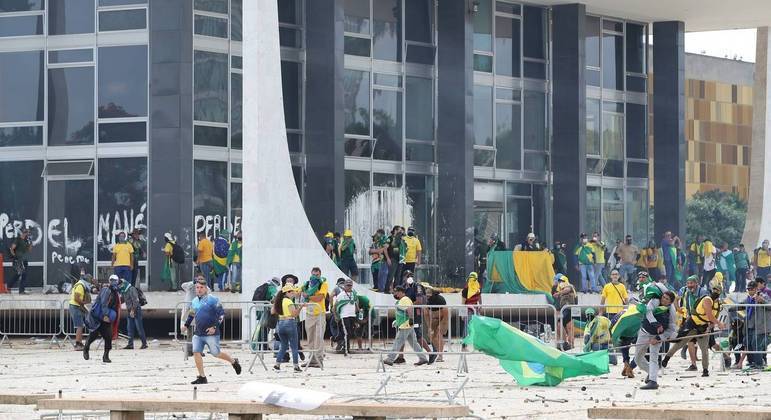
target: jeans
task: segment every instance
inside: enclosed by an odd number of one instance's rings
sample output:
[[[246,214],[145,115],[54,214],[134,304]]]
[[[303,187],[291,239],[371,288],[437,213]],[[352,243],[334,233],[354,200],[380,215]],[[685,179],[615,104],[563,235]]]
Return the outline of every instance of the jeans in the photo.
[[[224,285],[227,280],[227,271],[226,271],[217,275],[217,284],[220,292],[224,290]],[[214,290],[213,286],[212,288],[212,292]]]
[[[115,266],[114,269],[114,274],[119,277],[117,278],[123,279],[130,282],[133,277],[132,275],[132,271],[130,266]]]
[[[23,265],[23,270],[19,273],[15,274],[11,281],[7,284],[7,288],[10,289],[15,286],[18,282],[19,293],[23,293],[25,290],[26,271],[28,266],[28,261],[23,261],[19,263]]]
[[[384,262],[382,262],[378,271],[377,282],[377,287],[380,292],[384,293],[388,292],[389,266]]]
[[[664,265],[665,269],[665,274],[667,278],[669,283],[674,285],[675,278],[674,277],[675,270],[674,265],[671,261],[665,261]],[[675,285],[678,289],[681,285]]]
[[[630,275],[634,275],[636,271],[635,265],[630,263],[622,263],[619,271],[622,279],[624,281],[628,284],[633,284],[630,279]]]
[[[598,263],[594,265],[595,276],[597,280],[598,287],[601,288],[605,285],[606,281],[604,277],[604,273],[603,272],[606,264],[602,264]]]
[[[637,344],[639,344],[636,349],[635,360],[640,369],[648,373],[649,380],[657,383],[657,376],[659,368],[658,361],[661,342],[654,345],[648,344],[655,336],[648,333],[642,329],[638,332]],[[650,351],[650,361],[646,360],[645,356],[649,349]]]
[[[755,329],[748,329],[747,333],[748,347],[747,351],[765,351],[768,344],[768,334],[755,334]],[[762,367],[764,362],[763,358],[764,354],[758,353],[749,353],[748,358],[749,364],[754,367]]]
[[[581,274],[581,292],[598,291],[596,281],[595,266],[590,264],[586,265],[583,264],[579,266]],[[591,288],[588,287],[591,286]]]
[[[130,314],[127,318],[128,338],[130,347],[133,347],[135,332],[138,333],[140,340],[141,338],[142,345],[146,345],[147,341],[142,318],[142,310],[140,305],[135,310],[135,314],[134,318],[130,318]]]
[[[757,277],[766,278],[771,270],[771,267],[757,267]]]
[[[207,284],[211,290],[214,290],[212,280],[211,273],[212,275],[212,263],[211,261],[207,261],[199,264],[199,268],[207,283]]]
[[[288,349],[291,349],[292,355],[292,361],[296,366],[299,362],[298,344],[299,342],[297,324],[296,319],[286,319],[284,320],[279,320],[277,327],[278,334],[281,342],[277,358],[277,363],[280,363],[284,359]]]
[[[240,262],[238,263],[232,263],[230,267],[231,267],[231,291],[238,283],[239,285],[241,274],[241,264]]]
[[[418,342],[415,332],[413,328],[408,328],[406,329],[398,329],[392,349],[392,353],[388,355],[386,360],[389,362],[393,362],[396,358],[397,354],[407,342],[417,355],[420,361],[428,361],[427,356]]]
[[[735,275],[736,281],[735,292],[744,292],[746,289],[746,279],[748,268],[738,268]]]

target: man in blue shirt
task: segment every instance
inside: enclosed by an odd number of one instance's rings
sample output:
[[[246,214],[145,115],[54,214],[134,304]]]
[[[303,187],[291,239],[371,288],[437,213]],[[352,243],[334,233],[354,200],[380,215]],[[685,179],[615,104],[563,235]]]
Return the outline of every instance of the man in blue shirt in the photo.
[[[196,296],[192,301],[187,319],[181,331],[185,333],[194,322],[192,344],[195,363],[198,373],[198,378],[190,383],[195,384],[204,384],[208,383],[203,366],[202,354],[205,346],[209,348],[210,354],[217,358],[227,361],[232,365],[237,375],[241,374],[241,368],[238,359],[233,359],[226,353],[220,351],[220,327],[224,319],[225,312],[217,297],[208,293],[207,281],[200,273],[196,278],[195,287]]]

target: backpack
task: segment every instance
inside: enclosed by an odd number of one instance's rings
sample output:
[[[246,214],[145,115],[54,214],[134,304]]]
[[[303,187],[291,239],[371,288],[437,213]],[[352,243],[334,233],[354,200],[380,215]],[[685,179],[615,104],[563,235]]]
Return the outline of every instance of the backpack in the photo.
[[[269,283],[263,283],[255,289],[252,299],[252,301],[268,301]]]
[[[139,304],[140,306],[144,306],[147,305],[148,302],[143,292],[139,287],[135,287],[137,291],[138,298]]]
[[[184,264],[185,260],[185,253],[183,249],[179,244],[173,243],[172,246],[172,253],[171,257],[172,261],[173,261],[178,264]]]

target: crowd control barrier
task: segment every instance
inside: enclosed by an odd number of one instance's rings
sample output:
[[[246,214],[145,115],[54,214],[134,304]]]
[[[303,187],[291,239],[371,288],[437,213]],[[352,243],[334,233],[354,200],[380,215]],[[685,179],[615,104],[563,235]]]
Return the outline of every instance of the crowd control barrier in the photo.
[[[12,299],[2,299],[0,303],[0,340],[0,346],[8,340],[10,346],[9,336],[36,336],[51,337],[50,343],[59,346],[58,336],[61,331],[61,322],[63,309],[61,301],[52,300]]]
[[[716,342],[720,347],[720,353],[733,355],[735,366],[740,367],[746,364],[756,368],[765,364],[764,358],[768,351],[769,337],[771,333],[771,304],[760,304],[738,303],[736,304],[724,304],[720,320],[726,324],[726,329],[715,335]]]

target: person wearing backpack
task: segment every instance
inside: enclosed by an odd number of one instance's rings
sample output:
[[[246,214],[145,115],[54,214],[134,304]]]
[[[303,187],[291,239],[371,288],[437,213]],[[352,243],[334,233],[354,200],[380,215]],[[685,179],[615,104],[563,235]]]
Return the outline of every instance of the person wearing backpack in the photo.
[[[177,244],[174,238],[170,232],[166,232],[164,236],[165,245],[163,249],[165,258],[164,268],[161,276],[161,278],[169,283],[169,291],[174,291],[178,290],[179,267],[185,262],[185,258],[184,251],[181,246]]]
[[[73,325],[76,330],[74,347],[76,351],[82,351],[84,347],[82,341],[85,319],[88,315],[88,310],[85,305],[91,303],[91,293],[92,287],[91,283],[93,279],[91,275],[82,270],[80,279],[73,286],[70,292],[69,310]]]
[[[147,303],[145,299],[139,299],[144,297],[140,290],[125,279],[120,279],[120,292],[126,305],[128,316],[127,320],[128,338],[128,343],[123,349],[134,349],[134,337],[136,332],[141,340],[142,344],[140,349],[147,349],[147,340],[143,324],[142,313],[142,305]]]
[[[85,360],[89,360],[90,356],[89,352],[91,344],[100,336],[104,341],[104,351],[102,359],[103,363],[111,363],[109,357],[109,353],[112,348],[112,323],[117,321],[120,308],[120,301],[118,285],[118,277],[114,274],[110,276],[109,285],[102,288],[96,300],[93,304],[86,323],[91,330],[83,350],[83,356]]]

